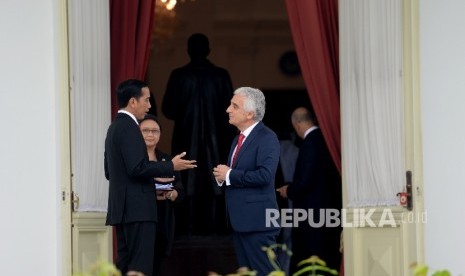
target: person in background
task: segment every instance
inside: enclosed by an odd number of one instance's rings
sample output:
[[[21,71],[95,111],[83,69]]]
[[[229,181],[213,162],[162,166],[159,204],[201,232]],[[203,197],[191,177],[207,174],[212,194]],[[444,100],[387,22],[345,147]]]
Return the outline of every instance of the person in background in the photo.
[[[314,211],[312,221],[316,223],[320,222],[320,210],[335,209],[340,210],[342,206],[341,179],[327,147],[321,131],[316,124],[315,116],[307,108],[299,107],[291,115],[292,124],[296,132],[303,140],[300,147],[292,183],[277,189],[281,196],[288,198],[292,201],[292,208]],[[293,256],[291,257],[290,270],[291,275],[300,269],[296,265],[301,261],[315,255],[326,262],[327,266],[333,269],[339,269],[341,258],[339,250],[341,227],[312,227],[307,220],[299,222],[298,226],[293,226],[291,234]]]
[[[174,239],[175,224],[174,203],[180,203],[184,197],[184,191],[179,172],[175,172],[174,179],[171,176],[166,178],[155,178],[155,183],[167,185],[169,183],[173,184],[172,189],[167,190],[163,189],[157,190],[157,201],[158,221],[156,229],[154,268],[153,275],[157,276],[161,274],[165,260],[170,254],[172,250]],[[160,139],[162,130],[161,126],[157,117],[148,113],[140,122],[140,128],[147,147],[147,151],[150,161],[163,162],[171,160],[171,156],[157,149],[157,145]]]
[[[187,45],[187,51],[191,61],[184,66],[174,69],[169,78],[162,104],[162,112],[169,119],[174,120],[174,129],[172,139],[172,154],[184,151],[188,152],[187,158],[197,160],[198,169],[182,172],[182,179],[187,195],[186,199],[182,204],[182,212],[176,214],[183,224],[178,224],[180,232],[192,235],[199,235],[220,234],[226,232],[226,220],[224,206],[224,196],[210,173],[216,164],[226,162],[230,144],[236,133],[234,128],[228,124],[228,120],[224,111],[228,106],[232,96],[233,88],[229,73],[226,69],[216,66],[207,59],[210,52],[209,40],[205,34],[195,33],[188,38]]]
[[[134,79],[123,81],[116,90],[120,110],[109,127],[105,141],[104,164],[105,176],[109,181],[108,211],[107,212],[106,225],[115,226],[117,245],[117,254],[116,267],[125,275],[131,276],[143,274],[147,276],[152,275],[153,268],[157,213],[155,186],[153,182],[153,177],[173,176],[175,171],[196,168],[195,161],[182,159],[185,153],[176,155],[173,159],[165,162],[159,162],[149,161],[146,146],[137,121],[143,119],[150,107],[150,90],[144,82]]]
[[[294,174],[296,161],[298,156],[299,148],[296,144],[298,138],[294,131],[286,136],[285,139],[280,139],[280,159],[275,179],[275,186],[278,192],[280,187],[288,185],[292,182]],[[277,250],[277,258],[281,266],[281,268],[288,276],[289,274],[290,256],[288,251],[292,251],[291,236],[291,227],[282,227],[277,239],[278,244],[287,246],[287,250]],[[293,208],[290,199],[279,196],[277,198],[278,206],[280,210]]]
[[[260,90],[248,87],[241,87],[236,90],[229,106],[226,111],[229,116],[229,123],[238,128],[240,135],[233,140],[227,165],[219,164],[213,169],[213,174],[219,186],[225,185],[225,197],[228,214],[232,228],[234,245],[239,266],[249,268],[257,271],[257,275],[262,276],[268,275],[274,269],[266,253],[261,249],[276,244],[276,238],[279,232],[279,227],[266,225],[266,209],[278,209],[274,184],[275,175],[278,166],[280,151],[280,146],[277,136],[273,131],[263,124],[262,120],[265,114],[265,96]]]

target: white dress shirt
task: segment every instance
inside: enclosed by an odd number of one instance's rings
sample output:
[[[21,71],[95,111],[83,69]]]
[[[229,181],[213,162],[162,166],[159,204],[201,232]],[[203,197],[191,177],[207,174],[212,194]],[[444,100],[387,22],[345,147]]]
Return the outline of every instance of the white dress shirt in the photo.
[[[119,110],[118,109],[118,113],[123,113],[128,115],[135,121],[138,126],[139,124],[139,123],[135,116],[131,113],[125,110],[121,110],[123,109]]]
[[[317,127],[319,126],[314,126],[310,128],[304,133],[304,140],[306,136],[313,131],[319,128]]]

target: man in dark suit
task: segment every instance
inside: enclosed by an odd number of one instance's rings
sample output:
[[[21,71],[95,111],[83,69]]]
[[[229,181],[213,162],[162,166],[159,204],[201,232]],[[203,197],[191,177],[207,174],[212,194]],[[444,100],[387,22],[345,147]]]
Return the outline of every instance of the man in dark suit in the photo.
[[[233,232],[234,244],[239,267],[247,267],[257,271],[259,276],[264,276],[274,269],[262,247],[268,247],[276,243],[276,238],[280,228],[266,225],[266,209],[278,210],[274,188],[274,180],[279,160],[280,146],[278,139],[275,133],[261,122],[265,113],[265,97],[260,90],[248,87],[243,87],[236,90],[229,106],[226,111],[229,116],[229,123],[237,127],[241,133],[233,142],[230,151],[228,165],[219,165],[214,168],[213,174],[221,187],[225,181],[225,197],[227,209]]]
[[[326,262],[328,267],[335,269],[339,268],[341,257],[339,250],[341,227],[311,227],[309,220],[317,224],[322,220],[325,221],[326,217],[320,217],[320,210],[324,212],[329,209],[336,209],[340,211],[342,203],[340,176],[330,154],[321,131],[316,125],[314,116],[306,108],[300,107],[293,111],[291,121],[296,132],[303,140],[300,147],[292,184],[277,189],[282,196],[291,199],[293,208],[313,212],[313,218],[300,222],[298,226],[292,228],[292,254],[290,268],[291,274],[298,270],[297,263],[314,255]]]
[[[150,95],[149,89],[143,81],[131,79],[123,82],[117,88],[118,105],[120,109],[115,119],[109,127],[105,141],[104,165],[105,175],[109,182],[108,210],[106,224],[115,226],[118,250],[116,265],[124,275],[136,275],[141,272],[147,276],[152,275],[155,240],[155,224],[157,219],[156,198],[155,187],[152,180],[155,177],[173,177],[173,170],[177,171],[196,167],[195,161],[181,159],[185,153],[175,156],[172,161],[158,162],[149,161],[146,146],[137,121],[143,119],[150,107],[149,99]]]

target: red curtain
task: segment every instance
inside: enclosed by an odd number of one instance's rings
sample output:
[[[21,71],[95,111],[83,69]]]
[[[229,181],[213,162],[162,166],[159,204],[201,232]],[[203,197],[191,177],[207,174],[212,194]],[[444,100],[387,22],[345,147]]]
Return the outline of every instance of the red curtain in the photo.
[[[115,90],[119,83],[129,78],[135,78],[144,80],[147,68],[150,51],[151,37],[153,22],[155,0],[110,0],[110,48],[111,54],[110,58],[111,74],[111,101],[112,119],[117,114],[118,107],[117,99]],[[116,260],[116,235],[113,228],[113,259]]]
[[[341,171],[341,141],[340,118],[339,79],[338,0],[286,0],[287,10],[292,34],[304,81],[314,110],[332,157],[340,173]],[[339,276],[344,276],[344,261],[342,257]]]
[[[151,37],[153,23],[155,0],[110,0],[110,38],[111,60],[111,93],[112,119],[118,110],[117,98],[115,90],[119,83],[129,78],[135,78],[144,80],[147,68],[150,51]]]
[[[338,0],[286,0],[287,10],[292,34],[304,81],[317,118],[326,142],[339,172],[341,172],[341,141],[340,118],[339,85],[338,17]]]

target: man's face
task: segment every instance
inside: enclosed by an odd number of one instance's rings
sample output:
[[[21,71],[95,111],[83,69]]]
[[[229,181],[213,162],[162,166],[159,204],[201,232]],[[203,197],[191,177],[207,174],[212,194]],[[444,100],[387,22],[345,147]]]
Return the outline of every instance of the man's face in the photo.
[[[244,109],[245,96],[241,95],[234,95],[229,106],[226,111],[228,113],[229,117],[229,122],[230,124],[235,126],[240,130],[242,131],[246,129],[253,120],[253,113],[251,112],[246,112]]]
[[[150,99],[150,91],[148,87],[144,87],[143,89],[142,87],[142,96],[138,99],[130,99],[133,100],[133,107],[134,115],[137,119],[142,120],[145,116],[149,110],[150,106],[151,107],[149,99]]]

